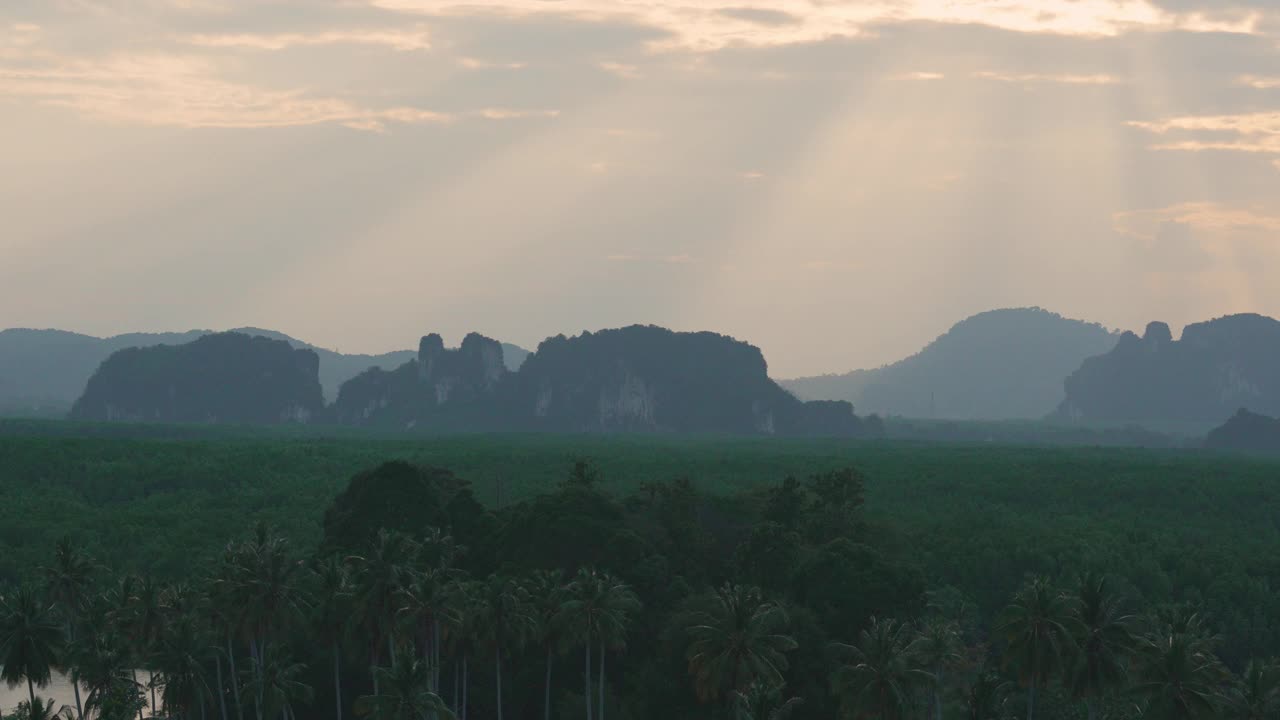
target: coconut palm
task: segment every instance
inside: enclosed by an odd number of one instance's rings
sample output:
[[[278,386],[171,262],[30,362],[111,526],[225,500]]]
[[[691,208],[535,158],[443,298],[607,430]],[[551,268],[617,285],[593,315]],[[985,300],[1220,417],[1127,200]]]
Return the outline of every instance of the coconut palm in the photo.
[[[384,667],[375,668],[374,673],[378,676],[380,692],[359,698],[356,704],[356,714],[375,720],[451,720],[455,717],[439,696],[428,689],[432,672],[426,663],[416,658],[409,658],[394,668]]]
[[[690,641],[686,655],[698,698],[704,702],[722,700],[731,692],[744,690],[757,681],[775,687],[783,684],[782,672],[788,668],[787,654],[799,647],[794,639],[785,633],[789,625],[788,615],[782,606],[765,599],[758,588],[727,583],[708,597],[705,608],[695,611],[685,619],[685,628]]]
[[[629,586],[609,574],[589,569],[582,569],[566,589],[566,600],[561,610],[562,621],[570,628],[576,640],[585,647],[584,695],[586,704],[587,720],[604,720],[605,676],[605,659],[608,648],[619,649],[625,647],[626,630],[631,616],[639,612],[641,603]],[[593,644],[598,650],[598,713],[593,715],[591,673],[591,656]]]
[[[445,571],[431,567],[407,573],[403,584],[396,596],[397,615],[402,627],[407,627],[420,646],[422,658],[429,669],[429,690],[438,693],[438,667],[443,626],[451,623],[449,616],[452,611],[448,603],[448,595],[446,591],[448,576]]]
[[[1158,625],[1156,631],[1141,640],[1136,657],[1137,679],[1132,688],[1135,694],[1146,701],[1146,716],[1172,720],[1190,720],[1213,717],[1225,699],[1218,690],[1226,685],[1228,673],[1213,653],[1214,638],[1207,633],[1198,615],[1190,613],[1173,617],[1171,621]]]
[[[932,676],[931,707],[935,720],[942,720],[942,692],[945,687],[945,673],[960,662],[962,646],[958,624],[937,615],[921,623],[908,649],[918,665],[928,670]]]
[[[260,700],[262,716],[269,719],[297,720],[292,706],[297,702],[309,702],[314,696],[312,688],[298,679],[307,670],[305,665],[288,661],[279,646],[272,644],[260,649],[261,660],[255,657],[250,661],[259,666],[254,669],[254,678],[247,688]]]
[[[418,545],[405,533],[382,530],[365,556],[354,556],[348,559],[353,570],[354,616],[361,630],[370,641],[371,669],[380,665],[381,651],[385,648],[390,655],[391,667],[397,666],[396,641],[397,600],[408,580],[418,552]],[[376,672],[373,676],[375,686],[374,695],[378,694]]]
[[[555,655],[563,651],[567,639],[565,609],[567,591],[561,571],[536,571],[530,576],[529,587],[536,623],[536,635],[546,652],[546,663],[544,685],[544,719],[551,720],[551,698],[552,674]]]
[[[54,707],[55,701],[51,699],[46,700],[37,696],[29,702],[23,702],[19,704],[15,717],[24,720],[70,720],[77,717],[74,709],[66,705],[55,711]]]
[[[1241,680],[1231,697],[1232,716],[1241,720],[1274,720],[1280,716],[1280,666],[1274,662],[1263,662],[1252,659],[1245,667]]]
[[[63,649],[64,638],[54,607],[31,586],[23,586],[0,596],[0,676],[11,689],[25,681],[28,687],[30,707],[36,709],[35,687],[45,688],[50,681],[53,668],[57,666]]]
[[[1129,629],[1132,624],[1132,618],[1121,613],[1116,599],[1108,592],[1106,578],[1088,575],[1083,578],[1071,611],[1074,621],[1071,626],[1077,636],[1074,643],[1075,651],[1066,670],[1066,683],[1075,696],[1083,699],[1086,703],[1089,720],[1098,720],[1100,698],[1108,692],[1126,685],[1127,658],[1133,649],[1134,639]]]
[[[1027,720],[1033,720],[1037,690],[1045,686],[1061,669],[1066,658],[1070,656],[1072,638],[1070,604],[1065,596],[1053,588],[1045,578],[1036,578],[1020,589],[1004,612],[1002,621],[996,630],[1006,642],[1005,663],[1013,668],[1023,686],[1027,688]]]
[[[315,588],[313,611],[313,629],[321,640],[326,642],[332,652],[334,692],[337,720],[342,720],[343,710],[341,683],[341,649],[349,618],[352,593],[351,579],[348,565],[336,556],[316,563],[313,567],[313,577]]]
[[[55,545],[54,560],[51,565],[42,569],[45,577],[46,592],[63,619],[68,646],[74,650],[82,616],[91,598],[95,567],[91,559],[68,537],[63,537]],[[79,686],[73,682],[76,718],[84,718],[84,710]]]
[[[1008,696],[1009,684],[994,672],[984,668],[973,681],[969,688],[965,699],[964,720],[1003,720],[1007,715],[1005,711]]]
[[[162,689],[162,701],[166,715],[184,718],[191,717],[192,712],[198,710],[201,720],[206,717],[206,699],[212,693],[206,678],[205,663],[211,647],[193,616],[184,615],[176,618],[167,626],[153,653],[153,661],[160,674],[159,683]]]
[[[517,652],[534,633],[535,623],[527,592],[515,579],[494,575],[483,584],[476,618],[477,630],[494,656],[496,693],[496,720],[503,719],[503,701],[502,672],[504,655]]]
[[[781,688],[768,686],[757,681],[744,691],[731,691],[733,714],[733,720],[788,720],[803,702],[801,698],[790,698],[784,700]]]
[[[933,683],[933,676],[915,665],[915,659],[909,648],[912,639],[909,626],[890,620],[879,620],[872,618],[870,627],[861,632],[856,645],[833,644],[837,653],[851,658],[833,676],[833,688],[840,699],[844,715],[856,718],[877,718],[881,720],[902,720],[910,709],[912,696],[916,688]]]
[[[141,688],[131,674],[131,652],[126,643],[110,628],[97,623],[88,625],[91,629],[86,638],[75,650],[73,681],[84,686],[86,693],[84,707],[85,713],[102,715],[113,699],[123,695],[130,695],[135,698],[141,693]],[[137,712],[131,709],[129,716]]]
[[[453,630],[446,638],[455,666],[455,686],[452,700],[454,713],[463,720],[467,719],[469,680],[469,661],[483,646],[479,623],[484,620],[482,583],[475,581],[454,581],[446,588],[454,622]]]

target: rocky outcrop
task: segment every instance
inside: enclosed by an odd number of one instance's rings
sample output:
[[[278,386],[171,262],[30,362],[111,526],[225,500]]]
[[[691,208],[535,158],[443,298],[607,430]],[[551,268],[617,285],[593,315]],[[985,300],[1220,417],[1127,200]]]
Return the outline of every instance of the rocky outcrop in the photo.
[[[418,358],[393,372],[370,371],[344,385],[331,415],[339,423],[409,428],[578,432],[629,432],[722,433],[756,435],[855,435],[867,431],[847,402],[802,403],[768,378],[766,361],[758,348],[714,333],[679,333],[656,327],[635,326],[570,337],[558,336],[544,341],[516,372],[506,372],[500,345],[478,335],[469,335],[458,350],[447,350],[437,334],[422,339]]]
[[[502,344],[478,334],[468,334],[459,349],[446,349],[442,338],[434,333],[421,338],[417,357],[392,371],[373,368],[345,383],[329,413],[331,420],[344,424],[407,428],[423,426],[450,429],[472,428],[492,410],[499,386],[508,373]]]
[[[988,311],[960,322],[915,355],[887,366],[844,374],[781,381],[782,385],[803,399],[848,400],[864,412],[905,417],[963,420],[995,420],[1041,418],[1055,409],[1063,399],[1062,380],[1087,358],[1106,352],[1115,346],[1117,336],[1099,325],[1070,319],[1036,307]]]
[[[1224,422],[1243,406],[1270,415],[1280,414],[1280,322],[1260,315],[1235,315],[1185,327],[1181,340],[1175,340],[1167,323],[1150,323],[1142,337],[1126,332],[1110,353],[1086,360],[1065,382],[1066,398],[1056,413],[1061,418],[1107,422],[1174,423],[1207,429]]]
[[[1211,431],[1206,438],[1205,445],[1209,449],[1235,451],[1265,454],[1280,454],[1280,419],[1265,416],[1242,409],[1222,426]]]
[[[162,345],[121,350],[108,357],[89,380],[85,392],[72,408],[72,416],[81,420],[199,423],[230,423],[269,424],[310,422],[323,411],[324,403],[318,376],[319,358],[313,351],[293,349],[287,342],[237,333],[224,333],[205,336],[183,345]]]

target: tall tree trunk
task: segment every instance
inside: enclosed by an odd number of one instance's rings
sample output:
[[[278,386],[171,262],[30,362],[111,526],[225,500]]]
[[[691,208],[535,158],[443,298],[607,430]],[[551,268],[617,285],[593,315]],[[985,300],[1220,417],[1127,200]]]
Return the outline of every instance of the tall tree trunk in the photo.
[[[439,619],[433,619],[432,640],[431,644],[432,658],[432,676],[434,679],[434,691],[438,696],[440,692],[441,670],[440,656],[441,634],[441,627]]]
[[[1088,698],[1086,702],[1089,720],[1097,720],[1098,716],[1097,698]]]
[[[605,656],[606,648],[602,638],[600,645],[599,668],[598,678],[599,694],[598,705],[596,711],[597,720],[604,720],[605,714]]]
[[[1034,681],[1029,685],[1028,699],[1027,720],[1034,720],[1034,707],[1036,691],[1036,685]]]
[[[944,680],[942,667],[939,665],[936,670],[935,675],[935,683],[933,696],[935,720],[942,720],[942,716],[943,712],[941,699]]]
[[[452,700],[451,708],[456,716],[461,708],[459,690],[460,668],[460,663],[455,659],[454,666],[454,674]]]
[[[137,677],[137,672],[136,668],[132,670],[132,676],[135,688],[140,686]],[[139,720],[143,720],[144,716],[143,709],[139,707],[138,714]],[[145,705],[145,693],[142,699]],[[154,713],[154,707],[153,710]]]
[[[462,660],[462,687],[461,720],[466,720],[468,711],[468,662],[467,657],[464,653]]]
[[[230,670],[230,681],[233,692],[233,697],[236,710],[237,720],[243,720],[243,708],[240,695],[238,676],[235,661],[234,646],[229,632],[227,640],[227,646]]]
[[[376,642],[372,652],[370,669],[374,691],[374,696],[379,696],[379,685],[377,669],[379,665],[379,656]]]
[[[28,713],[31,715],[35,715],[38,711],[36,707],[36,702],[34,692],[34,686],[30,675],[27,676],[27,681],[29,693],[29,702]]]
[[[343,711],[341,685],[340,662],[340,648],[339,643],[335,640],[333,644],[334,664],[334,678],[336,713],[336,720],[342,720]]]
[[[548,644],[544,689],[544,716],[545,720],[550,720],[551,715],[550,710],[551,688],[553,653],[551,646]]]
[[[75,678],[74,671],[71,676],[76,706],[76,711],[78,720],[84,720],[84,715],[79,683]],[[74,649],[75,643],[75,627],[73,622],[68,621],[66,629],[69,643]]]
[[[256,638],[250,637],[250,651],[253,661],[253,673],[255,681],[255,694],[254,698],[255,710],[255,714],[258,720],[263,720],[263,684],[262,680],[263,662],[263,648],[259,647]]]
[[[589,636],[585,644],[584,694],[586,711],[586,720],[593,720],[592,703],[591,659],[591,642]]]
[[[222,720],[228,720],[225,693],[225,687],[223,681],[221,665],[221,659],[215,651],[216,669],[216,678],[219,702]]]
[[[152,703],[152,712],[153,718],[157,713],[158,708],[157,703],[155,684],[154,670],[148,670],[149,674],[149,685],[151,693]]]
[[[495,647],[496,690],[497,708],[497,720],[503,720],[503,704],[502,679],[501,648],[500,645]]]

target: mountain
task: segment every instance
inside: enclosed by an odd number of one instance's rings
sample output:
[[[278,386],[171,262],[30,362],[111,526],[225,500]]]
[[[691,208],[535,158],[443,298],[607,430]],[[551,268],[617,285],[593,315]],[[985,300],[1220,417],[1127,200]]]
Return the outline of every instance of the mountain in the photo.
[[[0,416],[62,416],[84,391],[88,380],[102,362],[113,353],[126,348],[184,344],[215,332],[210,330],[164,333],[133,333],[104,338],[57,330],[8,329],[0,332]],[[286,341],[295,348],[313,350],[320,359],[319,376],[326,398],[336,398],[341,384],[371,367],[396,368],[416,356],[412,350],[395,351],[378,355],[344,354],[312,345],[276,331],[253,328],[239,328],[228,331]],[[504,344],[504,351],[514,371],[529,353],[517,346]]]
[[[1280,454],[1280,419],[1264,416],[1242,409],[1227,422],[1209,433],[1205,442],[1206,448],[1270,454]]]
[[[799,398],[847,400],[861,413],[920,418],[939,418],[957,420],[1000,420],[1041,418],[1053,411],[1063,399],[1063,379],[1089,357],[1109,351],[1118,338],[1100,325],[1069,319],[1039,308],[992,310],[963,320],[915,355],[888,366],[844,374],[780,381]]]
[[[392,371],[371,370],[345,383],[329,416],[342,424],[477,430],[521,430],[575,432],[619,432],[623,431],[781,435],[854,435],[875,430],[855,417],[848,402],[802,403],[768,378],[766,361],[758,348],[714,333],[679,333],[653,326],[634,326],[571,337],[559,336],[546,340],[514,373],[506,368],[503,349],[497,342],[474,333],[457,349],[447,350],[437,334],[422,338],[418,358]]]
[[[1151,322],[1142,337],[1126,332],[1111,352],[1085,361],[1065,382],[1066,396],[1058,411],[1058,417],[1072,420],[1175,423],[1211,428],[1224,422],[1243,406],[1267,415],[1280,415],[1280,321],[1253,313],[1225,317],[1187,326],[1176,342],[1167,323]]]
[[[117,351],[107,358],[89,380],[83,396],[75,404],[70,415],[76,419],[96,421],[130,421],[268,424],[311,421],[325,409],[319,378],[319,357],[314,351],[294,348],[286,341],[238,333],[222,333],[203,336],[187,344],[138,347]]]

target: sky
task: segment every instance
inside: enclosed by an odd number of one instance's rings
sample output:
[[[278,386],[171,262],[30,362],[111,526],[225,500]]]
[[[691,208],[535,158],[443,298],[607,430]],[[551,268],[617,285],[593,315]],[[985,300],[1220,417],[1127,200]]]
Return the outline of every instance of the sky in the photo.
[[[1239,311],[1280,315],[1280,10],[1273,0],[151,0],[3,0],[0,4],[0,327],[55,327],[94,334],[259,325],[349,353],[411,348],[429,331],[455,344],[470,330],[532,348],[546,336],[641,323],[725,333],[760,346],[778,378],[872,367],[908,355],[969,314],[1000,307],[1037,306],[1114,328],[1140,330],[1151,319],[1181,325]]]

